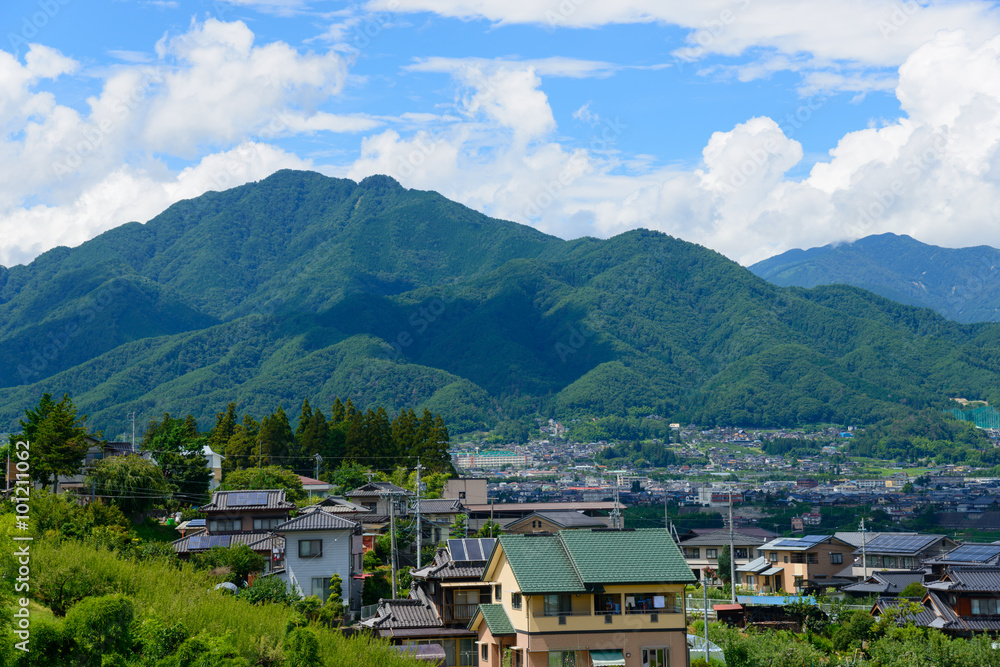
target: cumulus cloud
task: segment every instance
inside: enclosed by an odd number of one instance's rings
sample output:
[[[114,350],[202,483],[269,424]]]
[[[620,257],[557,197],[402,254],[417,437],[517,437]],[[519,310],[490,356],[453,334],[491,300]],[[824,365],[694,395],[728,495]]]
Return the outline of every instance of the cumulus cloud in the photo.
[[[706,0],[699,2],[672,2],[660,0],[621,0],[614,2],[594,2],[586,0],[369,0],[368,9],[404,12],[433,12],[443,16],[467,20],[482,19],[501,24],[531,24],[561,28],[592,28],[612,24],[651,23],[678,26],[687,31],[684,45],[673,52],[677,64],[716,55],[731,57],[753,54],[755,62],[738,66],[739,75],[744,79],[765,76],[780,69],[842,75],[829,81],[836,90],[877,90],[885,88],[885,68],[895,68],[941,29],[966,28],[974,41],[982,41],[1000,33],[1000,12],[993,4],[979,0],[922,3],[915,0],[839,0],[828,2],[802,2],[798,0]],[[825,81],[822,77],[812,79],[810,86]],[[867,73],[857,68],[874,69]]]
[[[99,91],[87,99],[84,111],[61,103],[54,93],[40,91],[40,82],[76,73],[81,65],[52,48],[32,43],[21,62],[15,55],[0,50],[0,177],[5,185],[0,191],[0,263],[24,261],[55,245],[79,243],[94,234],[130,220],[144,221],[180,198],[197,196],[227,180],[231,186],[264,176],[277,168],[307,166],[309,162],[268,144],[284,137],[321,132],[363,132],[380,126],[382,121],[362,115],[339,115],[320,109],[321,104],[340,93],[347,77],[347,64],[337,52],[302,53],[282,42],[256,44],[253,32],[243,23],[209,19],[178,35],[164,37],[155,47],[155,58],[133,58],[104,72]],[[206,172],[235,161],[235,172],[217,180],[201,178]],[[190,165],[183,172],[165,166],[177,162]]]
[[[964,31],[942,32],[914,52],[900,68],[896,93],[906,115],[891,123],[850,133],[802,179],[787,176],[803,159],[802,146],[791,137],[798,126],[796,119],[752,118],[708,139],[699,168],[632,169],[613,149],[617,136],[630,130],[607,118],[595,125],[589,145],[571,150],[559,143],[538,75],[530,65],[518,70],[513,64],[492,72],[453,68],[452,76],[469,88],[460,99],[465,119],[441,130],[404,137],[392,130],[367,138],[349,175],[359,178],[372,173],[391,173],[407,185],[436,190],[490,214],[530,224],[565,237],[590,235],[607,236],[637,227],[657,229],[713,248],[746,264],[793,247],[807,247],[889,231],[911,234],[922,240],[948,246],[977,243],[1000,245],[1000,229],[994,223],[1000,211],[1000,71],[994,67],[1000,56],[1000,36],[980,45]],[[593,120],[601,116],[587,104],[574,116]],[[810,107],[804,102],[798,121],[808,122]],[[533,117],[515,112],[517,108],[533,108]],[[496,77],[506,85],[493,85]]]

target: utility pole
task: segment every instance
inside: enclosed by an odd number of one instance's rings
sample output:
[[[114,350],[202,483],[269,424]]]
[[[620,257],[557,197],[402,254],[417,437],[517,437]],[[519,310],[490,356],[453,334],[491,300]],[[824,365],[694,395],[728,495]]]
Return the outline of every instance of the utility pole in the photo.
[[[862,580],[867,578],[866,544],[866,535],[865,520],[862,516],[860,529],[862,540],[862,546],[863,568],[863,575]]]
[[[136,414],[133,410],[129,415],[131,419],[132,430],[132,434],[131,449],[134,454],[136,450],[135,435],[135,420]]]
[[[315,479],[319,480],[319,470],[320,464],[323,460],[320,454],[316,453],[313,457],[315,461]]]
[[[389,500],[390,518],[390,541],[391,563],[391,590],[392,598],[396,600],[397,594],[397,567],[396,546],[395,523],[395,498],[393,494],[389,492],[388,496]]]
[[[732,487],[730,486],[728,490],[729,510],[729,543],[730,549],[731,601],[732,605],[736,603],[735,561],[736,557],[734,546],[734,530],[732,510]],[[706,652],[709,650],[706,645]]]
[[[415,507],[416,517],[416,539],[417,543],[416,566],[418,570],[421,568],[422,560],[422,532],[421,509],[421,471],[423,468],[418,457],[416,469],[416,503]]]
[[[611,511],[612,526],[616,530],[621,528],[621,513],[619,509],[619,495],[618,476],[616,473],[614,488],[614,507],[612,513]]]
[[[707,665],[710,660],[708,625],[708,608],[707,585],[705,570],[702,570],[703,603],[704,621],[705,658]]]

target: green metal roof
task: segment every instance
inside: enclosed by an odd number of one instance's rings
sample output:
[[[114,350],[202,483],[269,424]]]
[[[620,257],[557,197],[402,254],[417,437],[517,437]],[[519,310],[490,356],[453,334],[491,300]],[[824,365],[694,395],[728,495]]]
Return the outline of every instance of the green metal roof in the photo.
[[[488,604],[480,604],[478,610],[482,615],[490,631],[493,636],[514,635],[515,631],[501,604],[493,603]],[[470,622],[470,628],[475,621],[474,617]]]
[[[499,542],[510,565],[522,593],[527,594],[566,592],[583,592],[587,590],[569,557],[558,535],[532,535],[512,534],[499,536]]]
[[[561,530],[559,536],[585,584],[674,583],[695,582],[695,577],[666,529],[651,528],[630,531],[596,530]]]

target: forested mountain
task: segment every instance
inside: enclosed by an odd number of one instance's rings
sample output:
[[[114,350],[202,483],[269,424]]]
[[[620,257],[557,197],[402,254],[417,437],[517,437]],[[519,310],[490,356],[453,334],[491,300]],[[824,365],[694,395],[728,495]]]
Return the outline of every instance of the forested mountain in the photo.
[[[906,235],[884,234],[866,237],[851,243],[834,244],[805,250],[791,250],[750,266],[753,273],[777,285],[809,287],[833,284],[846,284],[863,288],[904,304],[930,308],[950,319],[963,323],[1000,321],[1000,250],[986,246],[953,249],[924,244]]]
[[[0,430],[16,431],[16,420],[45,393],[69,392],[92,426],[117,434],[133,409],[141,417],[189,413],[205,424],[236,401],[239,413],[268,414],[279,405],[293,411],[305,397],[314,405],[329,405],[338,395],[362,409],[380,405],[393,414],[404,407],[441,413],[452,433],[534,415],[561,417],[658,414],[675,420],[746,425],[786,425],[818,421],[869,422],[912,408],[947,406],[949,395],[1000,401],[998,330],[994,325],[961,325],[855,288],[838,286],[809,289],[775,287],[713,251],[651,231],[637,230],[606,240],[563,241],[517,224],[488,218],[433,193],[405,189],[386,176],[356,182],[284,170],[260,182],[182,202],[145,224],[129,223],[73,249],[57,248],[25,266],[0,271]]]

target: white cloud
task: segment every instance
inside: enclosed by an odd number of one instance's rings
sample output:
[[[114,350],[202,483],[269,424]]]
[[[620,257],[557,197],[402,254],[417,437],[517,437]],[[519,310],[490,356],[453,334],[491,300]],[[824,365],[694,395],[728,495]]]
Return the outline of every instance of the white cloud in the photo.
[[[791,137],[797,125],[764,117],[753,118],[708,139],[699,169],[650,169],[645,161],[635,170],[612,150],[617,135],[630,130],[606,120],[594,128],[594,140],[588,149],[570,150],[555,142],[555,129],[537,72],[531,67],[478,72],[473,65],[453,69],[452,75],[470,89],[463,95],[465,119],[436,134],[420,133],[408,139],[391,130],[367,139],[349,174],[356,179],[372,173],[391,173],[408,186],[434,190],[496,216],[527,223],[562,236],[611,235],[637,227],[654,228],[713,248],[746,264],[793,247],[807,247],[889,231],[908,233],[924,241],[950,246],[984,243],[1000,246],[1000,126],[1000,36],[980,46],[964,32],[944,32],[912,54],[899,70],[898,97],[907,116],[881,126],[850,133],[802,180],[786,175],[804,159],[801,145]],[[515,111],[529,108],[546,122],[536,125],[529,114]],[[586,104],[575,115],[584,119],[590,112]],[[485,96],[488,91],[489,103],[469,104]],[[518,136],[532,136],[532,142],[517,141]],[[496,75],[507,85],[493,84]]]
[[[679,64],[715,55],[731,57],[751,55],[755,62],[739,66],[741,78],[763,77],[781,67],[797,71],[842,73],[849,87],[835,87],[830,90],[857,90],[863,92],[884,88],[884,68],[897,68],[913,52],[942,29],[965,29],[974,42],[981,42],[1000,32],[1000,10],[983,0],[934,1],[920,4],[915,0],[832,0],[828,2],[802,2],[798,0],[704,0],[696,3],[665,0],[620,0],[613,2],[595,2],[591,0],[369,0],[368,9],[404,12],[433,12],[443,16],[467,20],[482,19],[501,24],[533,24],[558,28],[592,28],[613,24],[650,23],[678,26],[688,31],[685,45],[673,52]],[[872,74],[857,68],[875,68]],[[875,82],[862,82],[870,74]],[[813,86],[823,80],[813,79]]]
[[[144,221],[182,196],[195,196],[218,185],[198,177],[220,160],[232,160],[236,147],[257,146],[259,150],[232,179],[233,183],[259,178],[282,166],[303,166],[309,163],[266,144],[272,140],[305,133],[370,131],[384,122],[364,115],[340,115],[318,108],[341,91],[347,76],[346,63],[338,53],[300,53],[283,42],[256,45],[254,35],[243,22],[224,23],[213,19],[193,24],[186,33],[164,38],[157,44],[155,61],[141,64],[133,52],[116,54],[130,62],[87,74],[101,77],[99,92],[88,99],[85,112],[60,103],[55,93],[38,91],[39,82],[77,73],[80,64],[51,48],[33,44],[22,60],[0,50],[0,180],[5,184],[0,190],[0,262],[25,260],[56,244],[78,243],[103,230],[133,219]],[[185,171],[167,170],[165,163],[182,163],[194,161]]]
[[[11,210],[0,215],[0,238],[5,239],[0,249],[0,266],[30,261],[38,254],[59,245],[75,246],[103,232],[129,221],[147,221],[177,201],[198,196],[209,190],[221,190],[264,178],[278,169],[289,168],[301,169],[310,168],[311,164],[269,145],[249,142],[225,152],[206,156],[199,163],[173,175],[161,165],[152,165],[147,169],[123,166],[107,174],[93,186],[82,192],[73,200],[61,205],[39,205]]]

